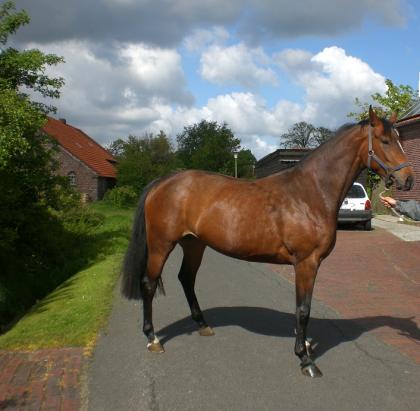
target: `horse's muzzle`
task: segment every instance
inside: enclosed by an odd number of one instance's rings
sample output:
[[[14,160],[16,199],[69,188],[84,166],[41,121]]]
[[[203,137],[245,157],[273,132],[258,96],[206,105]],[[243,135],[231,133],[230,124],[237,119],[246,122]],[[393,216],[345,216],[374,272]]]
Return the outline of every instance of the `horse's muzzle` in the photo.
[[[405,180],[401,181],[400,179],[396,178],[396,186],[397,190],[407,191],[411,190],[414,184],[414,179],[412,175],[408,175]],[[388,189],[392,184],[392,183],[395,178],[392,174],[387,179],[387,180],[385,184]],[[391,181],[391,184],[387,185],[389,180]]]

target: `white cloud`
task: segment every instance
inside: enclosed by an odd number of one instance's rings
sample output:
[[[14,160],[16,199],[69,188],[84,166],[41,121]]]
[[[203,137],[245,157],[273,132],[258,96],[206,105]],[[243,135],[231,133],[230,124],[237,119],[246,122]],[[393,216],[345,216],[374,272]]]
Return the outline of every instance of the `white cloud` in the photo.
[[[186,37],[184,41],[184,46],[191,52],[196,52],[200,51],[211,44],[213,45],[215,44],[222,45],[228,40],[230,36],[228,31],[224,28],[220,26],[216,26],[209,30],[205,29],[198,29],[194,30],[192,34]]]
[[[269,137],[266,137],[264,141],[258,136],[254,136],[255,145],[253,143],[250,147],[246,147],[250,149],[256,157],[257,159],[261,158],[270,153],[274,151],[278,148],[278,141],[275,140]]]
[[[127,65],[127,68],[135,85],[139,87],[141,93],[145,91],[154,96],[160,96],[168,100],[186,103],[192,103],[192,97],[187,95],[186,91],[186,82],[181,63],[181,57],[176,50],[147,47],[143,44],[131,44],[120,50],[121,57]]]
[[[356,97],[364,101],[369,101],[371,95],[377,92],[382,93],[386,91],[385,78],[376,72],[365,62],[358,58],[347,55],[344,49],[333,46],[329,47],[314,55],[301,50],[286,50],[276,56],[276,62],[291,76],[292,80],[305,89],[303,116],[306,121],[310,121],[316,125],[321,124],[325,126],[334,127],[340,124],[346,117],[347,113],[354,109],[354,101]]]
[[[347,121],[347,113],[354,109],[354,100],[356,96],[367,102],[374,92],[382,93],[386,90],[385,78],[360,59],[346,54],[344,50],[337,47],[329,47],[316,54],[301,50],[286,50],[275,57],[276,61],[305,91],[304,101],[299,104],[280,99],[274,107],[269,107],[264,99],[251,92],[225,94],[210,98],[204,107],[190,109],[184,108],[160,110],[162,124],[167,126],[167,131],[176,134],[185,126],[204,119],[212,121],[227,122],[235,134],[240,137],[244,146],[251,149],[258,158],[274,150],[278,146],[280,137],[290,126],[299,121],[306,121],[318,126],[337,127]]]
[[[313,64],[311,61],[313,54],[309,51],[298,49],[286,49],[281,52],[274,55],[273,58],[282,69],[295,76],[300,73],[308,71],[312,69]]]
[[[217,45],[213,45],[203,52],[201,59],[201,66],[200,70],[202,77],[208,81],[221,85],[240,85],[245,87],[254,88],[264,84],[276,85],[278,81],[275,73],[270,67],[264,67],[270,63],[270,59],[265,53],[262,48],[248,48],[245,44],[242,43],[228,47],[224,47]]]
[[[47,52],[64,56],[66,63],[50,69],[51,75],[64,77],[65,81],[60,100],[52,102],[58,107],[60,115],[72,119],[82,127],[86,126],[94,128],[96,136],[99,130],[110,135],[115,130],[121,130],[123,124],[144,126],[157,119],[161,115],[153,108],[157,104],[179,104],[189,106],[194,100],[192,94],[188,91],[180,57],[176,50],[153,48],[141,44],[121,46],[108,55],[104,53],[93,53],[91,45],[85,42],[74,41],[49,45],[48,48],[30,43],[29,47],[37,47]]]
[[[391,26],[404,25],[407,9],[405,0],[336,0],[333,5],[330,0],[205,0],[200,1],[182,0],[75,0],[71,1],[41,0],[17,0],[17,7],[27,9],[32,23],[24,27],[13,38],[16,44],[27,48],[29,43],[49,53],[64,55],[67,62],[51,71],[55,74],[63,76],[67,83],[57,104],[60,117],[66,117],[70,123],[81,128],[103,143],[113,138],[163,129],[174,137],[185,126],[203,120],[226,121],[245,146],[251,148],[257,156],[265,155],[276,146],[282,133],[295,122],[303,120],[319,125],[334,127],[346,121],[346,114],[354,108],[354,97],[367,101],[372,93],[385,91],[384,78],[361,60],[336,47],[330,47],[316,53],[291,48],[270,57],[262,47],[265,39],[278,41],[305,36],[325,38],[357,29],[368,20]],[[195,55],[183,61],[180,52],[202,53],[199,70],[205,80],[218,85],[239,86],[246,91],[239,93],[222,91],[220,95],[210,95],[213,89],[207,84],[203,88],[210,97],[199,107],[193,107],[194,97],[183,71],[183,64],[195,64]],[[303,92],[304,98],[298,103],[282,99],[282,88],[278,87],[279,101],[269,105],[258,93],[262,86],[274,86],[279,83],[275,70],[284,70]],[[203,99],[202,83],[194,79],[190,82],[198,99]],[[241,42],[232,45],[234,37]],[[199,67],[187,66],[189,71]]]
[[[346,54],[344,49],[336,47],[329,47],[314,56],[311,60],[320,67],[324,74],[336,88],[333,92],[335,93],[337,89],[343,92],[367,90],[364,92],[370,94],[379,88],[381,92],[385,91],[384,82],[384,77],[377,73],[375,73],[371,67],[360,59]]]
[[[300,120],[301,109],[298,105],[285,101],[280,102],[273,108],[268,107],[263,99],[252,93],[236,93],[221,95],[209,99],[206,105],[200,108],[192,108],[180,107],[174,108],[164,105],[154,106],[160,114],[159,120],[153,122],[147,130],[157,132],[161,129],[173,136],[181,132],[184,127],[198,122],[204,119],[208,121],[226,122],[236,136],[240,138],[243,146],[250,149],[259,158],[278,148],[279,137],[290,125]]]
[[[296,122],[304,120],[319,126],[335,127],[347,121],[346,114],[354,108],[354,98],[368,99],[372,93],[385,91],[384,77],[374,71],[368,64],[337,47],[329,47],[316,54],[300,50],[285,50],[272,58],[304,91],[304,99],[300,104],[282,99],[271,107],[257,92],[226,93],[209,98],[206,103],[199,107],[191,106],[192,97],[187,87],[180,56],[176,50],[155,48],[141,44],[132,44],[119,47],[112,50],[94,49],[89,43],[72,41],[49,46],[47,52],[65,55],[66,64],[53,69],[53,75],[61,75],[67,80],[61,98],[58,102],[58,117],[66,117],[71,124],[82,129],[102,143],[131,134],[141,135],[146,131],[157,132],[162,129],[174,138],[184,127],[203,120],[225,122],[242,141],[243,146],[251,149],[258,158],[267,154],[278,146],[280,135]],[[249,49],[241,44],[225,48],[235,52],[241,62],[244,54],[252,66],[257,61],[261,64],[272,61],[261,49]],[[236,72],[237,77],[243,75],[244,80],[255,84],[262,81],[258,76],[245,80],[250,73],[249,67],[241,73]],[[231,63],[231,69],[226,71],[226,80],[232,77],[239,66]],[[230,66],[223,62],[219,62],[218,69]],[[232,62],[232,53],[226,61]],[[259,72],[254,68],[254,74]]]

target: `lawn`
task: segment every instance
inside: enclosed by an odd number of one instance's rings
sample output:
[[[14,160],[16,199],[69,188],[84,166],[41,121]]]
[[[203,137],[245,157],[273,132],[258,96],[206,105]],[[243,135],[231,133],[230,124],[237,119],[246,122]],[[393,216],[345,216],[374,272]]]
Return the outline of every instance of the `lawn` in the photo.
[[[64,347],[92,347],[100,330],[105,326],[112,306],[112,297],[119,275],[122,258],[127,246],[133,213],[133,209],[119,209],[103,203],[97,203],[89,206],[96,211],[103,213],[106,217],[104,223],[98,228],[92,236],[92,243],[82,245],[98,249],[96,254],[89,264],[70,278],[39,302],[7,332],[0,336],[0,349],[19,350],[31,350],[43,348]]]

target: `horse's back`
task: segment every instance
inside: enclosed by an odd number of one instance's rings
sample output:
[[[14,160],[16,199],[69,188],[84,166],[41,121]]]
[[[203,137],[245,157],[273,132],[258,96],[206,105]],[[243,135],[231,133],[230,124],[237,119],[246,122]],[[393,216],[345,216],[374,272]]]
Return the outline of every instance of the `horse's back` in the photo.
[[[236,179],[228,176],[199,170],[189,170],[183,172],[177,173],[164,178],[150,193],[146,202],[146,206],[149,212],[153,211],[152,209],[169,212],[184,220],[185,223],[191,224],[202,216],[202,214],[219,208],[223,208],[225,213],[229,203],[233,207],[235,203],[242,203],[246,198],[250,198],[257,191],[254,186],[253,182],[249,181]]]

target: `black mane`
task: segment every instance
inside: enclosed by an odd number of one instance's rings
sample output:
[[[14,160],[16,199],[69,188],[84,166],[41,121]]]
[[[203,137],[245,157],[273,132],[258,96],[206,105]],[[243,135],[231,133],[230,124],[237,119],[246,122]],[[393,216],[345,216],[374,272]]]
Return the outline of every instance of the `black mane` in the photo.
[[[380,118],[380,122],[381,121],[384,128],[384,130],[386,133],[390,131],[391,130],[393,126],[388,120],[384,118]],[[363,120],[359,122],[358,125],[362,126],[362,127],[370,124],[370,120]]]
[[[359,125],[357,126],[364,127],[370,125],[370,120],[368,119],[364,119],[366,120],[362,120],[357,123],[347,123],[343,125],[336,130],[335,135],[333,138],[339,135],[353,127]],[[385,133],[389,132],[392,128],[393,126],[388,120],[384,118],[380,118],[380,122],[381,121],[384,128]]]

